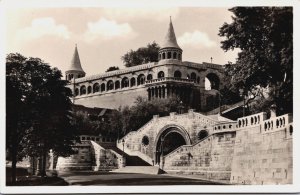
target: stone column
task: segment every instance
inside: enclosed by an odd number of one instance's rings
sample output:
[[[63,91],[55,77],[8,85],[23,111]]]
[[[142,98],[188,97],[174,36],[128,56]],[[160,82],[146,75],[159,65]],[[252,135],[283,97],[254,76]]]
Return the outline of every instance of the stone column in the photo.
[[[160,86],[158,89],[158,97],[161,98],[162,96],[162,91]]]
[[[149,87],[147,91],[148,91],[148,101],[152,100],[151,99],[151,89]]]
[[[166,90],[164,86],[162,88],[162,98],[165,98],[166,96]]]

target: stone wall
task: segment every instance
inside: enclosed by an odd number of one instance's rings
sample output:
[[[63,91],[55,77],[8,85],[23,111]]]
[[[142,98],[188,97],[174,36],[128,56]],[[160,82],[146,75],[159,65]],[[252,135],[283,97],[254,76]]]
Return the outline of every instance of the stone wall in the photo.
[[[137,97],[140,96],[145,98],[149,97],[148,96],[147,88],[141,86],[139,87],[140,88],[119,90],[118,92],[114,92],[112,91],[109,93],[87,96],[75,99],[74,104],[77,104],[82,105],[88,107],[96,107],[103,108],[118,109],[121,105],[124,106],[132,106],[136,100]]]
[[[58,157],[56,166],[56,170],[61,171],[81,170],[90,170],[92,169],[92,165],[94,165],[94,157],[92,156],[90,144],[87,142],[86,142],[79,144],[79,143],[74,146],[74,149],[77,150],[77,153],[69,156],[67,157]]]
[[[246,117],[239,119],[240,123],[236,133],[236,140],[234,152],[234,156],[231,169],[232,169],[230,183],[241,184],[292,184],[293,180],[293,164],[292,139],[293,129],[292,116],[288,115],[284,115],[257,123],[255,123],[255,116]]]
[[[188,146],[183,146],[166,156],[165,155],[163,169],[168,173],[172,174],[195,175],[200,178],[211,180],[229,180],[231,172],[231,165],[233,156],[235,136],[235,132],[233,129],[232,131],[222,132],[217,133],[207,137],[194,145]]]
[[[92,155],[96,156],[95,157],[95,165],[93,166],[93,170],[96,171],[108,171],[122,167],[123,161],[123,159],[121,155],[111,150],[103,148],[102,146],[97,143],[93,141],[91,141],[92,151]]]

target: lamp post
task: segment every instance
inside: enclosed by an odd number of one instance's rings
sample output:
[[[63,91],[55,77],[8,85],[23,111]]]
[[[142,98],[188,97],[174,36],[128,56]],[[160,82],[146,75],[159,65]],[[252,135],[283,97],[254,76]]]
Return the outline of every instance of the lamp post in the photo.
[[[239,89],[240,95],[243,99],[243,118],[245,115],[245,90],[242,88],[243,89]]]
[[[221,117],[221,95],[220,91],[218,91],[219,99],[219,113]]]
[[[182,114],[183,113],[182,109],[183,111],[183,104],[182,106],[183,102],[181,100],[178,107],[179,111],[179,114]]]
[[[163,148],[164,150],[163,145],[164,141],[164,137],[162,135],[161,140],[161,158],[160,156],[161,160],[160,160],[162,165],[161,168],[162,170],[164,165],[164,161],[163,157],[164,159],[163,154]]]
[[[123,167],[125,167],[125,163],[124,152],[124,147],[125,141],[126,140],[122,139],[123,153],[122,153]]]

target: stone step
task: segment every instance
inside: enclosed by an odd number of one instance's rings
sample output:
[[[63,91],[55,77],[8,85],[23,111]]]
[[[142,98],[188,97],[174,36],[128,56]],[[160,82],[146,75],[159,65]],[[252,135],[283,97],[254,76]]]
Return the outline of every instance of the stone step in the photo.
[[[111,172],[124,173],[133,173],[150,174],[155,175],[163,173],[163,172],[159,167],[155,166],[127,166],[123,167],[119,169],[117,169]]]

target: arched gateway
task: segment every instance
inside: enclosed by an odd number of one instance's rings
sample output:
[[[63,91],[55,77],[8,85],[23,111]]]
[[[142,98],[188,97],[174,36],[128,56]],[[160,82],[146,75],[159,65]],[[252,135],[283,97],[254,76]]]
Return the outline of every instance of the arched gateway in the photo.
[[[186,130],[182,127],[177,125],[168,125],[166,126],[160,130],[156,137],[154,144],[154,160],[156,164],[159,164],[161,156],[165,156],[179,147],[183,145],[190,145],[191,143],[190,137]]]

